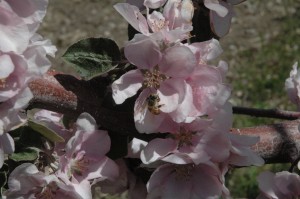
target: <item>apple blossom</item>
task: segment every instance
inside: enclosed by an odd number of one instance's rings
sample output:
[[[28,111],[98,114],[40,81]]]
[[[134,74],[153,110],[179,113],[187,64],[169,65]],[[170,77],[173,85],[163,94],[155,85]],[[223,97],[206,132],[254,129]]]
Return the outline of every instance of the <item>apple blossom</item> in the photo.
[[[33,97],[31,92],[28,87],[23,90],[19,94],[4,102],[0,103],[0,169],[3,165],[4,161],[4,154],[11,154],[13,153],[15,149],[15,145],[13,139],[8,133],[8,131],[12,130],[18,127],[26,121],[26,117],[25,114],[19,112],[20,110],[21,109],[26,107],[30,99]]]
[[[128,22],[128,23],[138,31],[147,36],[158,38],[166,43],[171,43],[179,40],[183,40],[189,38],[189,33],[192,29],[191,22],[193,14],[193,6],[191,0],[184,0],[182,3],[181,0],[169,0],[165,6],[163,12],[153,11],[150,15],[149,8],[147,8],[147,18],[144,17],[136,6],[125,3],[117,3],[114,7]],[[149,4],[150,6],[158,3],[160,4],[163,2],[155,2],[151,1],[147,1],[144,5]]]
[[[43,125],[44,126],[50,129],[56,133],[64,139],[64,142],[56,142],[54,143],[53,154],[55,156],[61,156],[65,154],[65,150],[66,144],[69,140],[74,134],[74,132],[70,129],[66,129],[62,123],[63,115],[58,113],[46,110],[40,110],[34,114],[34,116],[32,119],[33,121]]]
[[[74,136],[70,139],[66,145],[65,151],[64,155],[60,157],[59,173],[62,173],[68,176],[68,178],[73,179],[79,182],[86,180],[98,179],[102,180],[107,179],[113,179],[118,176],[118,167],[112,160],[104,155],[109,151],[110,147],[110,139],[106,131],[101,130],[97,130],[96,121],[87,113],[82,113],[78,118],[76,122],[76,132]]]
[[[136,65],[138,69],[127,72],[112,84],[113,98],[117,104],[121,104],[128,98],[136,94],[140,88],[142,90],[135,104],[135,119],[137,128],[141,132],[155,132],[156,128],[163,119],[163,114],[160,117],[160,113],[172,113],[182,104],[186,104],[186,110],[182,112],[177,111],[175,114],[171,114],[171,117],[176,121],[184,120],[184,115],[188,115],[188,112],[192,109],[188,104],[192,103],[191,88],[184,80],[192,73],[196,66],[196,59],[192,52],[188,47],[182,46],[173,46],[161,52],[157,43],[150,39],[135,44],[125,47],[125,55],[130,62]],[[143,45],[143,50],[137,52],[138,47]],[[154,97],[154,101],[149,103],[150,97]],[[156,124],[154,127],[148,126],[145,125]],[[139,129],[138,125],[141,125]]]
[[[66,179],[61,179],[57,176],[52,174],[47,176],[42,172],[37,169],[36,166],[30,163],[24,163],[13,170],[9,177],[8,182],[9,189],[3,193],[7,199],[12,198],[24,199],[29,198],[35,198],[39,199],[46,198],[62,198],[83,199],[87,199],[91,198],[89,183],[88,181],[83,182],[80,187],[83,187],[78,189],[77,185],[74,186],[71,182],[66,183]],[[84,187],[86,189],[81,189]],[[88,186],[85,185],[88,183]]]
[[[189,124],[183,124],[178,132],[173,132],[165,139],[157,138],[149,142],[141,154],[141,159],[144,164],[149,164],[155,161],[160,160],[176,164],[188,164],[192,163],[197,165],[200,163],[204,163],[212,160],[216,162],[221,162],[229,157],[230,143],[225,133],[226,132],[221,132],[215,129],[210,128],[210,123],[203,121],[196,121]]]

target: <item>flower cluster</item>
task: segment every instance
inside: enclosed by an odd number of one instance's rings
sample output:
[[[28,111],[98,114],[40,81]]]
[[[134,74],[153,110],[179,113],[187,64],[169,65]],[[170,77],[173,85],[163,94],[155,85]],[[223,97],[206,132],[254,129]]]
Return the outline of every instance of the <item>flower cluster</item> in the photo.
[[[146,185],[148,194],[146,198],[206,198],[224,196],[229,196],[229,192],[224,184],[224,175],[231,166],[239,166],[262,165],[264,161],[249,148],[259,140],[254,137],[249,137],[231,134],[230,129],[232,125],[232,110],[228,99],[230,95],[230,88],[225,82],[227,63],[221,60],[217,67],[209,64],[211,60],[216,58],[222,51],[217,40],[213,39],[208,41],[191,44],[187,42],[191,36],[193,11],[193,3],[189,0],[145,0],[143,5],[120,3],[114,6],[118,12],[140,33],[136,34],[132,40],[127,43],[124,49],[125,56],[130,63],[136,66],[136,70],[131,70],[123,75],[112,84],[113,99],[117,104],[121,104],[127,99],[138,94],[134,108],[134,118],[136,129],[141,133],[159,133],[164,134],[166,138],[157,138],[152,140],[143,147],[136,146],[132,148],[140,148],[140,157],[144,167],[156,168]],[[224,2],[204,1],[207,7],[217,12],[221,10]],[[141,13],[139,9],[144,6],[146,10],[146,17]]]
[[[14,143],[12,138],[7,132],[18,126],[25,121],[25,117],[22,113],[18,112],[27,105],[32,96],[32,94],[27,85],[33,79],[44,74],[50,68],[50,62],[47,58],[46,55],[54,56],[56,49],[48,40],[44,40],[36,31],[46,13],[46,8],[49,0],[34,1],[30,0],[20,1],[1,0],[0,3],[0,86],[0,168],[2,167],[4,159],[4,154],[11,154],[14,150]]]
[[[49,154],[48,161],[51,162],[51,169],[46,167],[46,172],[41,172],[34,164],[28,163],[22,164],[15,169],[10,175],[8,181],[9,188],[3,195],[8,198],[61,198],[88,199],[92,199],[91,188],[91,182],[95,181],[112,180],[118,176],[118,167],[112,160],[104,155],[110,150],[110,139],[106,131],[98,130],[96,123],[92,116],[86,113],[81,114],[74,125],[73,129],[69,130],[65,129],[61,123],[61,115],[52,112],[43,110],[35,114],[35,120],[41,121],[49,128],[56,132],[65,139],[65,143],[57,143]],[[49,175],[44,174],[49,172]]]

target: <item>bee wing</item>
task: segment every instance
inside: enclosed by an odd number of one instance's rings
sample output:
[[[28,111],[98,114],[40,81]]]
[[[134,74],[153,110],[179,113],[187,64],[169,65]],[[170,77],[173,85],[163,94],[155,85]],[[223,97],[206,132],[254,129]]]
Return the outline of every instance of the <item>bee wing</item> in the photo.
[[[136,117],[136,114],[146,114],[146,111],[148,111],[148,103],[147,99],[151,93],[151,91],[147,89],[146,89],[142,91],[137,99],[135,103],[134,109],[134,113]]]

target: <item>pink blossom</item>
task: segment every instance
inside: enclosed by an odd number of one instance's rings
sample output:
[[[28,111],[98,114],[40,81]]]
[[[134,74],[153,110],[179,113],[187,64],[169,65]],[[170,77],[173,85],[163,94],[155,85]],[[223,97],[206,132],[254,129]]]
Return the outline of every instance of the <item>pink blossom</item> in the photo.
[[[218,57],[223,51],[218,40],[214,39],[213,39],[206,41],[202,42],[198,42],[190,44],[186,44],[186,46],[190,48],[192,50],[196,57],[198,63],[202,64],[206,64],[210,61]]]
[[[300,111],[300,74],[297,69],[298,63],[296,62],[293,66],[293,68],[290,73],[290,77],[286,79],[285,84],[285,89],[287,93],[289,98],[291,101],[292,102],[297,105],[297,106]]]
[[[300,179],[299,175],[285,171],[279,172],[275,174],[271,172],[267,171],[265,171],[259,175],[257,179],[259,183],[259,188],[261,192],[261,194],[256,198],[259,199],[291,199],[296,198],[300,196]]]
[[[148,194],[147,199],[170,198],[184,199],[201,198],[217,198],[222,195],[223,188],[223,184],[220,180],[221,176],[221,173],[216,165],[211,164],[202,164],[196,165],[192,164],[182,165],[166,164],[159,167],[154,171],[149,180],[147,184],[147,188]]]
[[[181,0],[169,0],[165,6],[163,12],[153,11],[150,15],[149,8],[147,8],[147,18],[144,17],[136,6],[125,3],[119,3],[114,6],[117,11],[128,21],[128,23],[138,31],[147,36],[155,37],[159,40],[165,41],[166,43],[170,43],[176,41],[185,39],[189,37],[188,33],[192,30],[191,22],[192,18],[194,12],[192,2],[189,0],[185,0],[181,2]],[[165,1],[156,1],[151,0],[147,1],[146,0],[144,5],[148,6],[153,7],[161,6]]]
[[[65,151],[66,144],[69,140],[74,134],[74,132],[72,132],[72,129],[66,129],[62,123],[62,121],[63,115],[58,113],[46,110],[41,110],[37,112],[34,115],[33,121],[34,121],[45,126],[53,131],[63,138],[66,141],[62,142],[55,142],[54,145],[53,152],[56,153],[52,155],[55,155],[60,156],[64,155]]]
[[[59,198],[82,199],[92,199],[91,195],[90,186],[88,181],[83,182],[79,185],[76,185],[69,182],[67,184],[65,179],[60,179],[55,175],[51,175],[47,176],[36,168],[36,166],[30,163],[24,163],[16,168],[9,176],[8,183],[9,189],[4,192],[4,196],[8,198],[17,198],[21,199],[30,198]]]
[[[190,76],[187,80],[187,82],[192,88],[193,99],[193,103],[195,108],[194,113],[194,117],[196,116],[210,115],[216,112],[222,108],[229,98],[231,91],[230,87],[224,84],[224,71],[220,70],[220,67],[216,67],[212,66],[199,64],[199,65],[196,69]],[[190,117],[193,117],[191,114]]]
[[[5,134],[0,134],[0,169],[3,166],[5,158],[5,154],[12,154],[14,152],[15,148],[14,140],[13,139],[8,133],[3,133]]]
[[[35,32],[46,12],[47,0],[43,0],[39,1],[35,0],[25,0],[21,2],[14,0],[4,0],[0,2],[1,17],[0,26],[1,27],[0,32],[0,103],[13,97],[23,90],[32,79],[38,76],[41,76],[47,72],[51,64],[46,56],[49,55],[54,56],[56,49],[48,40],[44,40],[37,34]]]
[[[171,113],[175,111],[176,113],[170,114],[174,121],[182,121],[191,109],[190,104],[192,104],[191,87],[184,81],[193,71],[196,66],[196,61],[195,57],[189,48],[184,46],[173,46],[161,52],[160,48],[156,42],[150,39],[146,39],[129,46],[125,46],[125,55],[129,61],[138,67],[138,69],[127,72],[112,84],[113,98],[117,104],[121,104],[128,98],[136,94],[140,88],[142,91],[137,100],[135,106],[135,118],[136,126],[140,132],[154,132],[164,118],[164,114],[160,115],[160,113]],[[186,109],[182,111],[176,111],[179,108],[183,109],[180,105],[184,104]],[[146,125],[151,125],[155,123],[155,126],[143,126]]]
[[[14,142],[12,138],[7,132],[14,129],[18,127],[26,121],[26,115],[22,113],[19,112],[21,109],[26,107],[30,99],[33,97],[31,92],[30,92],[29,88],[26,88],[17,95],[10,99],[4,102],[0,103],[0,168],[2,167],[4,160],[4,154],[11,154],[14,152],[15,148]]]
[[[27,79],[28,81],[38,77],[42,76],[48,71],[52,64],[48,58],[48,56],[55,58],[55,53],[58,49],[53,45],[52,45],[51,41],[47,39],[45,39],[40,35],[36,33],[30,39],[29,45],[28,45],[27,49],[23,52],[23,56],[24,56],[28,65],[28,69],[27,73],[28,77]]]
[[[101,180],[108,179],[114,179],[118,174],[118,167],[112,160],[104,155],[109,151],[110,147],[110,139],[106,131],[101,130],[97,130],[96,121],[87,113],[82,113],[77,120],[76,125],[77,129],[75,134],[68,142],[66,146],[66,151],[65,155],[61,156],[60,161],[60,172],[66,175],[70,178],[79,182],[86,180],[91,180],[97,178]]]
[[[30,39],[34,34],[46,13],[46,8],[49,0],[26,0],[22,1],[14,0],[2,0],[0,3],[0,11],[1,15],[0,28],[0,51],[5,52],[13,51],[17,53],[22,54],[27,47],[29,43]]]
[[[226,131],[217,130],[210,127],[212,122],[202,121],[194,121],[193,123],[187,124],[181,124],[180,130],[177,132],[173,132],[165,139],[157,138],[149,142],[141,154],[141,159],[144,164],[149,164],[155,161],[160,160],[176,164],[189,164],[191,163],[196,165],[210,161],[219,162],[225,161],[229,157],[230,147],[231,147],[229,139],[227,138]]]
[[[29,42],[31,35],[26,24],[22,18],[21,18],[15,13],[10,9],[6,7],[8,6],[6,1],[1,1],[0,4],[0,19],[1,17],[0,26],[0,51],[4,52],[8,52],[13,51],[13,52],[22,53],[26,48]]]
[[[46,13],[47,6],[48,4],[48,0],[24,0],[20,1],[16,0],[4,0],[3,4],[7,2],[7,7],[19,16],[25,23],[28,27],[28,30],[33,33],[36,32]]]

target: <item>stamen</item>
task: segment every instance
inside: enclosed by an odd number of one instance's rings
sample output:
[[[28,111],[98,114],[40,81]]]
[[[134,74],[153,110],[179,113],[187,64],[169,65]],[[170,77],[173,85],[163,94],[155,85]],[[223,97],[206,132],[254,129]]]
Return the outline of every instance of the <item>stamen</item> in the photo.
[[[195,165],[193,164],[189,164],[187,165],[177,165],[175,166],[176,178],[174,179],[178,180],[182,180],[189,181],[192,175],[193,171],[195,167]]]
[[[144,77],[143,86],[143,88],[152,88],[159,89],[160,85],[160,83],[169,78],[165,75],[160,73],[159,68],[158,66],[155,66],[152,72],[149,70],[142,69],[141,71]]]
[[[83,172],[88,170],[89,164],[89,160],[85,158],[85,155],[83,155],[78,158],[77,158],[72,162],[71,167],[71,172],[81,176],[82,174],[83,176]]]
[[[56,184],[55,182],[51,182],[51,183],[42,188],[41,192],[35,194],[35,197],[38,199],[55,199],[56,197],[56,193],[59,188]]]
[[[184,128],[182,127],[181,126],[180,131],[178,134],[175,134],[174,133],[173,138],[178,141],[178,148],[180,148],[184,146],[190,146],[194,143],[192,143],[192,139],[195,133],[193,132],[188,131]]]

